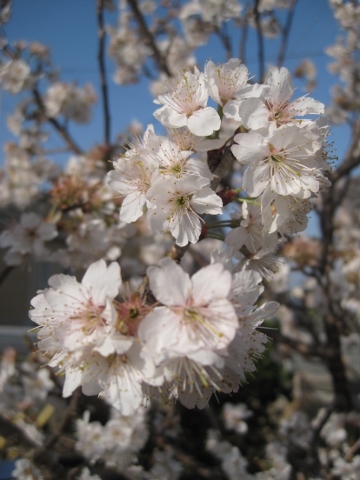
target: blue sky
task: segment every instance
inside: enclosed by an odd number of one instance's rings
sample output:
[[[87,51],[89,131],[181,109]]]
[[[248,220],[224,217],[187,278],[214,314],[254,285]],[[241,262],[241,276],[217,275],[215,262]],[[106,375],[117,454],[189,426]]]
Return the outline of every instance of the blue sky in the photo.
[[[97,34],[95,0],[14,0],[12,20],[4,27],[9,40],[39,41],[51,47],[53,62],[61,68],[60,78],[68,82],[75,81],[82,86],[90,81],[98,91],[99,79],[97,60]],[[335,38],[339,33],[327,0],[298,0],[292,30],[290,35],[285,65],[292,70],[304,58],[310,58],[315,62],[318,70],[318,87],[311,95],[327,104],[330,100],[330,89],[335,79],[327,71],[328,58],[324,53],[325,47],[334,43]],[[149,123],[155,123],[155,129],[160,131],[152,115],[155,108],[149,89],[149,82],[145,80],[139,84],[121,87],[109,81],[110,91],[110,104],[112,120],[112,137],[126,128],[130,121],[136,119],[145,126]],[[81,146],[87,148],[102,141],[102,110],[100,104],[94,108],[93,122],[89,125],[81,126],[71,126],[71,132]],[[12,111],[17,99],[3,92],[1,99],[0,124],[0,145],[12,138],[6,127],[6,116]],[[224,54],[217,39],[212,38],[208,45],[200,48],[197,57],[201,67],[208,58],[215,62],[224,61]],[[246,64],[251,74],[256,75],[258,71],[257,56],[257,45],[255,33],[250,30],[249,35]],[[344,152],[348,140],[344,129],[335,129],[333,138],[339,157]],[[265,45],[267,64],[275,63],[278,41],[266,40]],[[106,13],[106,23],[115,25],[117,21],[117,13]],[[239,32],[235,30],[232,34],[235,45],[239,45]],[[112,61],[108,58],[107,63],[110,78],[113,71]],[[60,146],[61,142],[57,140],[50,147]],[[235,50],[233,55],[238,56],[239,52]],[[299,88],[299,95],[305,93]]]

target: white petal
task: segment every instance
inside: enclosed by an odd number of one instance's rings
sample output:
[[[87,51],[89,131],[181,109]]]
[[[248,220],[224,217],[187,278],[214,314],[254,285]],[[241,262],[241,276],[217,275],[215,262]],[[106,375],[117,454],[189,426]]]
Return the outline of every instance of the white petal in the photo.
[[[138,191],[130,194],[125,197],[122,203],[120,213],[120,219],[126,223],[130,223],[134,222],[144,214],[144,208],[146,201],[145,195]]]
[[[231,276],[230,272],[225,270],[222,264],[218,263],[214,263],[201,269],[192,276],[193,291],[192,295],[197,305],[200,305],[206,303],[216,298],[226,298],[230,292],[231,286]]]
[[[149,278],[150,288],[156,299],[165,305],[170,306],[176,306],[185,305],[190,294],[191,290],[191,282],[188,274],[182,270],[182,268],[169,258],[165,258],[160,261],[160,267],[151,266],[147,270],[147,274]]]
[[[245,127],[252,130],[256,130],[267,126],[269,122],[269,111],[264,104],[263,99],[251,98],[243,101],[241,105],[239,110],[241,119]]]
[[[88,289],[91,295],[92,300],[95,305],[105,305],[107,299],[114,299],[118,294],[121,283],[120,268],[118,263],[114,262],[107,267],[104,260],[99,260],[89,266],[83,278],[82,282]]]
[[[324,114],[324,104],[310,97],[304,96],[294,101],[290,106],[292,111],[296,112],[297,115],[320,114]]]
[[[191,200],[191,205],[197,213],[201,214],[206,213],[214,215],[222,214],[222,208],[223,204],[222,200],[211,188],[205,187],[199,191],[194,194]]]
[[[80,369],[67,369],[66,373],[65,380],[63,387],[63,391],[62,394],[64,398],[69,397],[75,391],[77,387],[81,385],[82,377],[82,370]]]
[[[165,105],[154,112],[154,115],[157,120],[165,126],[171,128],[179,128],[187,125],[187,116],[183,113],[179,113],[169,107]]]
[[[251,197],[255,197],[259,196],[270,182],[270,168],[269,164],[263,163],[257,164],[251,164],[246,170],[244,174],[243,181],[243,187],[248,193]]]
[[[257,133],[243,133],[237,134],[234,138],[235,144],[231,147],[231,151],[239,162],[245,164],[256,162],[264,158],[268,152],[268,148],[266,140],[263,136]]]
[[[164,358],[169,356],[169,350],[171,353],[178,342],[180,325],[183,317],[175,313],[166,307],[155,307],[155,309],[144,318],[140,324],[138,331],[138,335],[141,342],[145,345],[145,349],[152,357],[157,364],[162,361]]]
[[[266,77],[265,83],[271,87],[270,100],[272,104],[283,102],[290,99],[293,94],[293,89],[290,72],[284,66],[280,70],[273,66]]]
[[[210,107],[204,107],[206,108],[195,111],[188,119],[187,125],[191,133],[198,136],[206,136],[211,135],[215,131],[219,130],[221,125],[221,120],[218,114],[214,108]]]

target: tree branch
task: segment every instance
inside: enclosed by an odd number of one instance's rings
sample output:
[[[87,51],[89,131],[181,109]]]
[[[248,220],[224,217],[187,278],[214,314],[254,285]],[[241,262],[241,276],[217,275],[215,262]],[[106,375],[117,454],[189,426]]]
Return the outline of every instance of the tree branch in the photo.
[[[226,57],[229,61],[232,57],[232,46],[230,37],[226,31],[225,32],[226,26],[226,22],[222,28],[217,27],[215,28],[215,32],[219,37],[224,47],[226,53]]]
[[[265,70],[264,47],[264,42],[260,20],[260,14],[258,8],[260,1],[261,0],[255,0],[255,5],[254,10],[256,27],[257,31],[258,45],[258,49],[259,71],[259,82],[263,82]]]
[[[357,167],[360,163],[360,156],[355,154],[359,144],[360,134],[360,121],[358,121],[355,126],[352,133],[352,139],[344,160],[341,164],[330,177],[332,184],[328,190],[322,195],[322,209],[319,215],[323,241],[322,248],[322,255],[319,264],[319,271],[323,274],[326,270],[329,258],[330,249],[333,241],[334,227],[334,216],[337,208],[344,197],[344,188],[338,189],[338,182],[344,177],[349,176],[353,169]]]
[[[15,269],[15,266],[6,266],[2,272],[0,274],[0,286],[3,283],[11,272],[11,271]]]
[[[57,130],[60,135],[65,141],[71,150],[80,155],[82,155],[83,151],[76,143],[72,138],[67,129],[59,123],[57,119],[47,116],[45,108],[41,96],[37,88],[36,87],[32,90],[35,101],[39,108],[41,112],[46,118],[53,127]]]
[[[293,0],[289,8],[286,24],[282,30],[282,40],[279,52],[277,63],[278,68],[280,68],[283,64],[285,57],[288,40],[294,14],[295,8],[297,1],[298,0]]]
[[[138,22],[140,29],[143,33],[144,39],[150,46],[153,52],[154,59],[160,71],[164,73],[169,77],[172,77],[172,73],[170,72],[169,68],[165,59],[158,48],[154,38],[148,27],[142,14],[139,8],[136,0],[128,0],[129,7],[130,7],[137,22]]]
[[[329,356],[328,348],[322,345],[318,345],[308,344],[300,341],[294,338],[282,335],[278,330],[270,330],[260,326],[258,330],[266,334],[270,338],[275,341],[282,343],[287,346],[291,349],[299,353],[305,357],[316,357],[320,358],[324,360]]]
[[[209,165],[209,167],[214,177],[209,186],[215,191],[222,179],[229,170],[234,158],[229,146],[224,151],[220,157],[220,161],[215,166]]]
[[[110,143],[110,128],[111,122],[109,106],[108,93],[108,88],[106,74],[104,51],[105,49],[105,31],[103,19],[103,10],[104,0],[97,0],[97,11],[98,31],[99,43],[98,54],[97,58],[98,58],[100,74],[103,109],[104,117],[104,143],[108,146]]]
[[[241,36],[240,40],[239,57],[240,58],[242,63],[246,65],[246,46],[247,42],[248,24],[248,16],[250,12],[250,6],[248,6],[245,14],[243,19],[241,23]]]
[[[50,449],[55,445],[61,436],[65,431],[68,427],[72,420],[76,412],[79,402],[81,398],[81,389],[79,386],[75,391],[72,396],[68,407],[66,411],[60,424],[57,429],[53,434],[49,436],[46,442],[35,452],[33,457],[34,461],[39,461],[43,456],[47,454]]]

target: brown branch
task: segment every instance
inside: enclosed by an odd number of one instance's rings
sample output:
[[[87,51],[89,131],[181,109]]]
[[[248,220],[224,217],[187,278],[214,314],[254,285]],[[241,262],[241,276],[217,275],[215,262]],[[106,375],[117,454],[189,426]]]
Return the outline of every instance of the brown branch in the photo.
[[[352,410],[353,406],[352,398],[349,386],[349,382],[346,373],[345,367],[342,358],[340,337],[340,333],[336,325],[334,318],[327,318],[325,321],[325,330],[327,338],[327,347],[329,351],[329,354],[326,360],[327,367],[331,376],[335,399],[335,407],[343,411],[348,411]]]
[[[269,330],[259,327],[258,330],[266,334],[270,338],[287,346],[290,350],[295,351],[307,358],[312,357],[320,358],[326,366],[332,379],[333,392],[335,397],[334,404],[335,408],[344,411],[352,410],[352,399],[344,365],[342,358],[340,338],[340,334],[336,326],[334,318],[329,316],[324,319],[324,326],[327,339],[326,345],[318,344],[307,344],[291,337],[284,336],[277,330]]]
[[[80,155],[84,152],[81,149],[72,138],[66,128],[59,123],[55,118],[50,117],[46,114],[46,110],[43,103],[42,98],[36,86],[32,91],[35,101],[41,112],[46,118],[49,123],[53,125],[53,126],[58,132],[68,145],[69,149]],[[12,59],[16,58],[15,55],[8,46],[4,46],[3,51]]]
[[[279,342],[287,346],[292,350],[294,350],[302,355],[306,357],[316,357],[320,358],[324,360],[328,358],[329,354],[328,346],[318,345],[310,345],[293,338],[282,335],[278,330],[270,330],[264,327],[259,326],[257,329],[268,336],[272,340]]]
[[[165,59],[161,53],[155,41],[154,37],[150,31],[141,12],[139,8],[136,0],[128,0],[129,7],[130,7],[144,37],[144,39],[150,46],[153,52],[154,59],[160,71],[164,73],[169,77],[173,76],[172,75]]]
[[[24,431],[17,425],[15,421],[13,421],[0,413],[0,431],[2,436],[7,437],[11,437],[16,438],[17,445],[21,445],[29,449],[35,449],[38,445],[32,438],[28,437]]]
[[[345,456],[345,460],[348,462],[351,462],[353,458],[353,457],[360,449],[360,437],[350,448],[346,454]]]
[[[59,123],[57,119],[48,116],[40,94],[36,87],[32,90],[35,101],[39,108],[41,112],[46,118],[49,123],[55,128],[60,135],[65,141],[71,150],[80,155],[84,154],[82,150],[72,138],[67,129]]]
[[[280,68],[283,64],[285,57],[288,40],[294,14],[295,8],[297,1],[298,0],[293,0],[289,8],[288,14],[285,26],[282,30],[282,40],[279,52],[277,63],[278,68]]]
[[[219,163],[214,167],[209,166],[214,177],[209,186],[215,191],[222,179],[226,174],[229,170],[232,163],[233,163],[234,157],[229,146],[224,151],[220,158]]]
[[[243,64],[246,64],[246,46],[247,42],[248,26],[248,18],[250,11],[250,7],[249,5],[242,21],[241,28],[242,28],[240,41],[239,56],[240,59]]]
[[[333,184],[337,182],[342,178],[345,176],[349,175],[352,171],[352,170],[360,165],[360,156],[356,155],[351,157],[346,161],[343,162],[335,172],[333,176],[331,177],[332,179]],[[359,137],[357,137],[357,146],[359,143]]]
[[[263,82],[264,78],[265,68],[264,45],[264,41],[262,33],[262,29],[260,21],[260,14],[258,8],[260,1],[261,0],[255,0],[255,4],[254,11],[256,27],[257,32],[258,44],[258,49],[259,71],[259,82]]]
[[[76,143],[72,138],[69,133],[67,129],[60,124],[56,119],[51,117],[47,117],[48,120],[58,132],[68,145],[70,149],[79,155],[83,155],[83,151]]]
[[[226,31],[225,32],[226,24],[221,28],[217,27],[215,28],[215,32],[219,37],[224,47],[226,53],[226,57],[229,61],[232,57],[232,46],[230,37]]]
[[[353,169],[357,167],[360,163],[360,156],[355,154],[359,144],[360,134],[360,121],[358,121],[353,129],[351,142],[346,154],[344,160],[341,164],[329,177],[332,183],[328,190],[322,195],[322,209],[319,214],[320,218],[320,225],[323,239],[322,248],[322,253],[319,265],[319,271],[323,274],[327,270],[333,240],[334,230],[334,216],[337,208],[344,197],[344,187],[339,189],[338,182],[343,178],[350,175]]]
[[[97,10],[98,32],[99,41],[98,58],[100,74],[101,82],[101,88],[103,105],[104,121],[104,143],[109,146],[110,143],[110,115],[108,93],[108,88],[106,74],[104,51],[105,49],[105,32],[103,14],[104,0],[97,0]]]
[[[11,272],[11,271],[15,269],[15,266],[8,266],[4,268],[4,269],[0,274],[0,286],[3,283]]]
[[[316,457],[317,462],[319,463],[317,447],[317,444],[319,440],[321,432],[324,426],[328,420],[330,416],[335,410],[333,405],[329,405],[318,417],[315,422],[312,426],[311,438],[309,442],[309,451],[313,453]]]
[[[80,155],[84,153],[81,149],[72,138],[66,128],[61,125],[55,118],[50,117],[46,114],[46,110],[43,103],[42,98],[36,86],[32,91],[35,101],[41,112],[46,118],[53,126],[57,130],[60,135],[65,141],[70,149],[71,150]],[[4,46],[3,51],[12,59],[16,58],[15,55],[8,46]]]
[[[49,452],[50,449],[55,445],[62,435],[66,430],[70,424],[76,412],[79,402],[81,398],[81,389],[82,388],[78,387],[73,394],[70,402],[61,422],[56,430],[53,434],[49,436],[47,440],[40,448],[35,451],[33,458],[34,461],[38,461]]]
[[[343,161],[338,167],[329,177],[332,184],[328,192],[328,196],[333,196],[336,183],[344,177],[350,174],[353,169],[357,167],[360,163],[360,155],[356,154],[359,146],[360,140],[360,120],[358,120],[353,126],[352,130],[351,141]]]

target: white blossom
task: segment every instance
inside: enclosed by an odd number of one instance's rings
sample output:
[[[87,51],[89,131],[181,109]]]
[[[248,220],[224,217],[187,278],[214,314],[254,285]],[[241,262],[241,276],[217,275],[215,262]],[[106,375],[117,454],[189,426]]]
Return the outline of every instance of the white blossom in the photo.
[[[222,211],[222,201],[208,185],[210,179],[193,175],[185,175],[178,179],[173,180],[165,178],[154,182],[146,194],[151,206],[146,214],[151,227],[154,232],[170,232],[176,240],[177,245],[183,246],[189,243],[193,243],[197,242],[201,233],[201,225],[203,221],[200,214],[220,214]]]
[[[207,107],[207,103],[209,95],[206,78],[204,74],[196,71],[194,74],[190,72],[185,72],[179,76],[169,92],[159,96],[155,102],[163,106],[154,112],[154,116],[165,126],[171,128],[177,128],[187,126],[193,135],[202,136],[210,135],[215,131],[220,129],[221,120],[215,109],[211,107]]]

